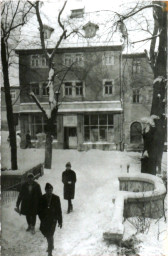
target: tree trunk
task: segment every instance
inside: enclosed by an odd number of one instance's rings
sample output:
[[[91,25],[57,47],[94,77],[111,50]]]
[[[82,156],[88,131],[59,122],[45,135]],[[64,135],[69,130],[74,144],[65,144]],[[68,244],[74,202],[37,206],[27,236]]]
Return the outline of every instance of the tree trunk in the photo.
[[[47,169],[51,169],[52,165],[52,136],[50,132],[47,132],[46,136],[45,151],[45,163],[44,167]]]
[[[2,66],[4,83],[5,97],[6,106],[7,114],[7,118],[9,133],[10,138],[11,156],[11,169],[13,170],[17,170],[17,152],[16,137],[16,133],[14,125],[14,121],[12,104],[10,92],[9,73],[8,68],[8,63],[6,49],[6,45],[4,40],[2,37],[1,42],[1,52]]]
[[[153,97],[151,111],[151,115],[155,115],[159,117],[159,119],[155,119],[155,127],[151,127],[149,132],[144,137],[144,145],[146,145],[149,158],[148,165],[148,171],[152,174],[156,175],[157,169],[158,167],[158,172],[161,173],[161,165],[162,157],[164,149],[164,145],[166,134],[166,130],[167,123],[165,114],[166,110],[166,81],[167,55],[166,51],[167,45],[167,13],[162,10],[158,8],[155,8],[155,14],[154,18],[158,20],[157,21],[158,27],[161,32],[159,38],[159,43],[158,52],[156,58],[154,70],[154,77],[156,78],[162,75],[163,79],[154,83],[153,90]],[[154,2],[163,6],[165,2]]]

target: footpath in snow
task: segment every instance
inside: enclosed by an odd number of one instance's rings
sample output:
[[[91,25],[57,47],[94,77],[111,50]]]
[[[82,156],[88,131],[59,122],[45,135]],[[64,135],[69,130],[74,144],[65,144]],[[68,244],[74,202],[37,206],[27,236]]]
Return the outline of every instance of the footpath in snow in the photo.
[[[130,167],[130,173],[140,173],[139,153],[132,153],[109,151],[91,150],[87,152],[78,152],[74,150],[53,150],[53,166],[52,170],[45,170],[45,175],[37,180],[41,186],[43,193],[46,182],[51,183],[54,187],[54,193],[60,196],[63,215],[63,229],[56,228],[55,237],[55,249],[52,256],[62,256],[75,255],[83,256],[116,255],[116,246],[107,244],[103,239],[103,232],[109,229],[112,217],[113,209],[112,199],[115,195],[119,188],[118,177],[121,173],[125,173],[129,163]],[[46,250],[47,245],[45,239],[39,231],[39,220],[37,220],[36,229],[36,233],[34,236],[24,231],[26,226],[25,216],[20,216],[14,212],[15,202],[3,205],[2,214],[2,242],[3,252],[2,256],[43,256],[47,255]],[[75,199],[73,200],[74,210],[71,214],[66,214],[67,206],[67,202],[63,198],[63,185],[61,181],[62,172],[65,170],[65,165],[69,160],[72,165],[72,169],[76,172],[77,178]],[[157,252],[157,256],[162,256],[161,244],[156,240],[147,239],[148,243],[142,245],[143,253],[150,247],[150,254],[142,254],[146,256],[153,256],[152,251]],[[39,158],[42,159],[44,155],[44,149],[28,149],[23,151],[23,155],[27,152],[31,160]],[[126,224],[127,228],[126,237],[136,232],[130,224]]]

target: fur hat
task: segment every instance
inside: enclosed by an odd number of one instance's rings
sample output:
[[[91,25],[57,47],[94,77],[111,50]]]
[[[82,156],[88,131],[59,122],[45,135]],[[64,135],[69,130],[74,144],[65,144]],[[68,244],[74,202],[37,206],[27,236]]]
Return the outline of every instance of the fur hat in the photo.
[[[68,166],[71,167],[71,163],[69,162],[67,162],[66,165],[67,168]]]
[[[49,189],[53,189],[53,187],[50,183],[46,183],[45,190]]]

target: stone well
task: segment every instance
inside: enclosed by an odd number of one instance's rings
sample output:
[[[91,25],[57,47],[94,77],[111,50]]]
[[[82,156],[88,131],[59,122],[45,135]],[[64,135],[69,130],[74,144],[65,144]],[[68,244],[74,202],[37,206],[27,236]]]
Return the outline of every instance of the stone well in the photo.
[[[153,175],[147,174],[142,174],[137,175],[127,174],[118,178],[119,180],[119,184],[120,190],[117,195],[115,199],[114,211],[113,212],[112,222],[110,226],[110,230],[104,233],[103,236],[105,240],[115,241],[114,242],[122,240],[124,232],[124,225],[123,223],[125,218],[131,217],[142,216],[156,219],[164,216],[164,200],[166,193],[166,189],[162,179]]]

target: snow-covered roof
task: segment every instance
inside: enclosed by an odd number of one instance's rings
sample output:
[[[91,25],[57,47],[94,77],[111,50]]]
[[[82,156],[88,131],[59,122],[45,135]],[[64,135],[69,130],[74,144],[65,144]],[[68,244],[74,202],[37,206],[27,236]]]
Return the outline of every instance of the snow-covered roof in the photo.
[[[67,30],[67,35],[73,31],[76,31],[70,35],[67,39],[62,40],[59,48],[68,48],[84,47],[107,46],[123,45],[123,40],[120,32],[116,31],[112,31],[111,13],[105,12],[104,13],[100,12],[96,12],[94,13],[84,13],[83,18],[70,18],[70,13],[68,13],[62,22]],[[22,27],[21,34],[20,43],[16,49],[19,50],[37,49],[41,49],[39,26],[36,15],[29,20],[27,24]],[[54,12],[47,12],[47,2],[41,9],[41,17],[44,25],[50,27],[54,28],[54,30],[51,34],[50,38],[45,40],[48,49],[53,49],[60,36],[62,33],[62,29],[58,23],[58,13]],[[92,38],[85,38],[85,33],[83,27],[90,22],[98,26],[96,35]]]
[[[62,21],[67,31],[67,35],[73,31],[77,31],[67,38],[62,41],[59,47],[63,49],[70,48],[109,46],[120,46],[124,45],[124,41],[120,32],[116,28],[116,21],[118,21],[118,16],[113,12],[124,13],[125,8],[122,0],[113,2],[108,0],[99,1],[95,4],[94,0],[87,1],[81,0],[70,0],[67,4],[62,14]],[[150,40],[143,42],[138,42],[142,39],[149,37],[149,33],[146,30],[146,22],[150,31],[153,31],[152,8],[143,10],[143,15],[138,16],[134,16],[134,19],[126,20],[125,22],[128,29],[128,33],[129,43],[125,45],[123,52],[125,54],[130,54],[139,52],[143,53],[145,49],[149,50]],[[45,40],[48,49],[53,49],[60,36],[62,33],[62,29],[58,23],[58,14],[63,5],[64,1],[61,0],[57,2],[52,0],[48,0],[43,2],[42,6],[40,10],[42,20],[44,25],[53,28],[54,30],[51,34],[50,38]],[[22,28],[20,42],[16,50],[34,50],[41,49],[39,25],[35,14]],[[90,22],[95,24],[99,27],[96,32],[96,36],[92,38],[85,38],[85,34],[83,27]],[[77,10],[79,9],[84,9],[83,17],[79,18],[70,18],[71,16],[72,10]],[[130,9],[136,6],[136,2],[129,3]],[[135,21],[139,21],[140,25]]]

